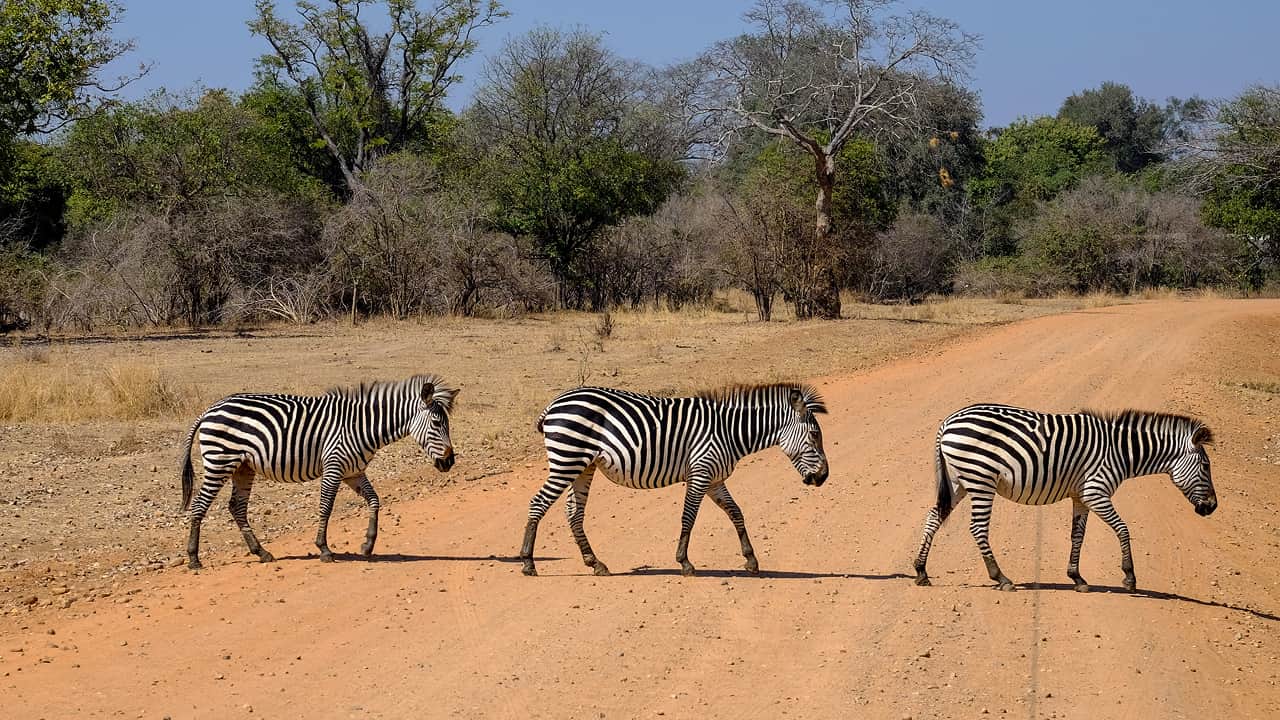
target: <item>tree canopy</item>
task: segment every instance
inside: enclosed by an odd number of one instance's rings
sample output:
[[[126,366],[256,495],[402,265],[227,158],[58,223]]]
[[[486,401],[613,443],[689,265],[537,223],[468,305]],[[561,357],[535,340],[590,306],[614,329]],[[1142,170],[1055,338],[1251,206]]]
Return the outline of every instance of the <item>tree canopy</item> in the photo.
[[[469,166],[480,175],[491,199],[496,226],[514,234],[531,236],[570,296],[564,299],[575,305],[588,298],[576,296],[572,288],[589,292],[592,241],[601,229],[632,215],[652,213],[673,190],[685,173],[678,163],[670,132],[646,95],[645,69],[615,57],[595,34],[539,28],[510,41],[487,65],[485,79],[464,119],[469,126]]]
[[[1160,160],[1171,115],[1168,111],[1144,99],[1136,98],[1128,85],[1105,81],[1099,88],[1086,90],[1072,95],[1065,99],[1058,113],[1059,118],[1094,127],[1102,139],[1118,170],[1127,173],[1137,172]]]
[[[96,106],[102,95],[116,92],[133,77],[126,77],[106,82],[98,75],[103,67],[132,48],[132,43],[114,38],[112,32],[122,13],[121,6],[110,0],[6,0],[0,7],[0,140],[19,135],[53,131],[86,114]]]
[[[454,71],[455,64],[475,50],[474,32],[506,16],[497,0],[435,0],[424,7],[414,0],[331,0],[319,4],[303,0],[295,4],[299,22],[289,22],[276,14],[274,0],[256,0],[257,17],[248,23],[251,31],[267,40],[272,51],[259,59],[261,71],[280,83],[289,82],[298,88],[320,140],[336,161],[350,193],[362,189],[360,175],[379,156],[431,141],[430,129],[443,109],[440,101],[459,77]],[[378,33],[361,15],[368,6],[385,5],[386,29]]]

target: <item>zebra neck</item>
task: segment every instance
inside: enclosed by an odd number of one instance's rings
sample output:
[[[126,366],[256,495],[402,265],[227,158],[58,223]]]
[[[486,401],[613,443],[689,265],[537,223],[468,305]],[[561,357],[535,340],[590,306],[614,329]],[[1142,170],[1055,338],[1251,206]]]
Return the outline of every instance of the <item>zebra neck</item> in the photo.
[[[772,414],[759,407],[731,407],[723,408],[723,419],[728,436],[732,439],[732,448],[737,458],[761,451],[778,444],[777,434],[782,424]]]
[[[407,436],[409,432],[409,425],[412,418],[412,412],[407,405],[395,402],[390,398],[374,396],[353,401],[352,406],[356,431],[362,446],[369,451],[376,451]]]
[[[1181,451],[1181,443],[1167,433],[1161,433],[1150,428],[1119,425],[1114,428],[1114,436],[1119,458],[1126,477],[1135,477],[1152,474],[1167,473],[1176,457]]]

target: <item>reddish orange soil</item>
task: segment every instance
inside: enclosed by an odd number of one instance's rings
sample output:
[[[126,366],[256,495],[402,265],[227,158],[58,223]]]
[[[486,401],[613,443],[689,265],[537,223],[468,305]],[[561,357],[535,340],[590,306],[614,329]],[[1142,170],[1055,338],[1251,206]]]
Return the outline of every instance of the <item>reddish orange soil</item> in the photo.
[[[515,472],[386,507],[376,560],[323,564],[309,557],[311,532],[271,539],[278,563],[213,563],[199,575],[177,568],[148,573],[70,614],[44,610],[0,618],[0,717],[391,717],[756,718],[801,717],[1273,718],[1280,715],[1280,517],[1280,395],[1240,383],[1280,378],[1280,302],[1276,301],[1197,300],[1114,306],[1014,323],[860,375],[818,380],[833,413],[823,421],[832,473],[824,488],[806,488],[777,450],[743,463],[732,480],[764,571],[760,578],[743,574],[731,525],[706,502],[689,552],[701,575],[682,579],[674,562],[681,490],[635,492],[597,481],[586,521],[592,544],[617,575],[597,579],[582,565],[561,513],[548,514],[539,539],[539,578],[525,578],[514,560],[529,499],[542,480],[541,458]],[[1221,508],[1201,519],[1166,478],[1130,480],[1116,498],[1132,532],[1140,593],[1119,593],[1118,542],[1102,523],[1091,522],[1081,569],[1096,591],[1077,595],[1065,578],[1071,504],[1039,509],[998,503],[991,539],[1004,571],[1023,587],[1012,595],[991,590],[961,508],[939,534],[930,564],[934,587],[914,587],[908,575],[933,483],[931,445],[939,419],[964,404],[985,399],[1054,411],[1132,407],[1195,413],[1215,428],[1214,468]],[[356,514],[336,523],[330,535],[338,552],[358,548],[364,519]]]

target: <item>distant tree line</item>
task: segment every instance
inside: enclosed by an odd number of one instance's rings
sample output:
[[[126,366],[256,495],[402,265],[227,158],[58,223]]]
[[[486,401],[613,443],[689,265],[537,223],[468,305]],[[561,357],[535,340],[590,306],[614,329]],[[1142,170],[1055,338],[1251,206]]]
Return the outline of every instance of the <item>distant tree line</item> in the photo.
[[[765,321],[783,301],[800,317],[839,317],[841,292],[876,302],[916,301],[940,293],[1044,295],[1050,293],[1228,286],[1248,291],[1275,290],[1280,274],[1280,88],[1259,86],[1231,99],[1149,101],[1110,81],[1065,98],[1056,116],[1030,117],[984,131],[979,97],[964,84],[980,41],[945,19],[878,0],[760,2],[746,14],[747,32],[713,44],[694,61],[658,69],[621,58],[596,33],[543,27],[513,38],[488,59],[470,105],[454,114],[442,102],[458,81],[457,66],[507,14],[496,0],[327,0],[280,11],[272,0],[259,0],[248,30],[264,42],[255,83],[242,93],[200,88],[125,103],[116,92],[137,75],[105,80],[102,68],[131,49],[112,34],[123,10],[109,0],[16,0],[0,7],[0,328],[92,330],[106,326],[208,325],[271,318],[305,323],[328,317],[513,314],[549,309],[706,305],[724,287],[742,288]]]

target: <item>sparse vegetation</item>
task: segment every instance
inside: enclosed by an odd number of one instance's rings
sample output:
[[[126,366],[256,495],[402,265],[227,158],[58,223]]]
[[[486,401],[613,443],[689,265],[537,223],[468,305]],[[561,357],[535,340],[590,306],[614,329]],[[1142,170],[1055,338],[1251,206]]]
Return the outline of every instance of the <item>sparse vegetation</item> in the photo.
[[[1270,394],[1280,394],[1280,381],[1272,380],[1250,380],[1237,383],[1241,387],[1247,389]]]
[[[39,346],[20,349],[15,361],[0,366],[0,421],[73,422],[102,418],[125,419],[141,419],[176,416],[196,408],[198,393],[194,387],[174,380],[154,365],[124,360],[115,361],[102,365],[85,364],[71,359],[63,352],[51,351]]]

